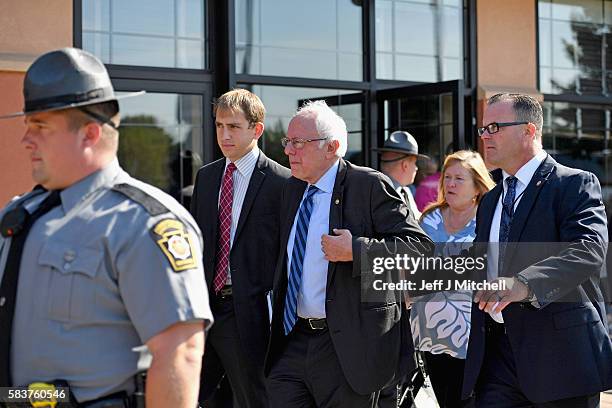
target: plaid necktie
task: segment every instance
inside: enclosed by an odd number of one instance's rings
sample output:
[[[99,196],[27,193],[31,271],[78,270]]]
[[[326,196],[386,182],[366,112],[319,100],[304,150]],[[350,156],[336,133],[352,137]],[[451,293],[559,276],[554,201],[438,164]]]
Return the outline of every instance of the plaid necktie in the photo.
[[[514,204],[516,192],[516,184],[518,180],[515,176],[508,176],[505,181],[507,185],[507,191],[503,198],[502,205],[502,211],[500,223],[499,238],[499,246],[498,269],[498,276],[502,276],[504,255],[505,256],[506,245],[508,241],[510,228],[514,211]]]
[[[291,264],[288,279],[288,284],[284,312],[284,324],[285,334],[289,334],[297,321],[297,299],[302,278],[303,267],[309,224],[313,206],[313,197],[319,189],[312,184],[307,191],[306,196],[299,209],[292,253]]]
[[[237,168],[234,163],[230,163],[226,169],[222,183],[219,205],[219,236],[217,244],[217,252],[215,272],[215,277],[213,283],[214,292],[218,293],[226,283],[228,278],[230,243],[230,237],[232,221],[233,189],[233,173]]]

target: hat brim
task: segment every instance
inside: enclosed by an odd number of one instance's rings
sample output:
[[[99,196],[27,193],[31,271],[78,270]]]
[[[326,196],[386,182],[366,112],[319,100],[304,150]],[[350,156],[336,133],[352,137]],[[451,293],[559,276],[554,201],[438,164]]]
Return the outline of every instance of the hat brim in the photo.
[[[380,153],[388,152],[399,153],[403,154],[408,155],[416,156],[421,158],[430,159],[430,157],[426,155],[422,154],[415,154],[411,152],[407,152],[406,150],[395,148],[387,148],[384,147],[380,148],[373,148],[370,150]]]
[[[113,101],[117,101],[128,98],[142,95],[146,93],[143,89],[142,91],[134,92],[123,95],[104,98],[99,98],[81,102],[79,103],[72,103],[55,107],[51,107],[45,108],[29,111],[23,111],[5,115],[0,116],[0,120],[3,119],[7,119],[38,113],[62,110],[70,109],[85,106],[101,103]]]

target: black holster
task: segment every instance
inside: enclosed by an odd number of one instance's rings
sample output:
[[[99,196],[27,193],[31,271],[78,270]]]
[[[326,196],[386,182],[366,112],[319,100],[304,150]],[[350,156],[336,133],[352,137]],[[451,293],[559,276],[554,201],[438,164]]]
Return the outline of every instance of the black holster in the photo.
[[[135,391],[130,398],[130,408],[145,408],[145,402],[146,404],[145,396],[145,392],[147,371],[136,374],[135,378],[135,382],[136,386]]]

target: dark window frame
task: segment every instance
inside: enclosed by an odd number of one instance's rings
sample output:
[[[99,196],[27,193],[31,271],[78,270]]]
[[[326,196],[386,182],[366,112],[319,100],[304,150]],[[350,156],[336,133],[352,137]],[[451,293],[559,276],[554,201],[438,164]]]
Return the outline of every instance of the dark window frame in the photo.
[[[230,52],[228,68],[232,68],[228,77],[228,89],[240,86],[262,85],[266,86],[295,87],[351,90],[364,92],[364,119],[362,144],[364,151],[365,165],[371,165],[376,163],[376,155],[371,152],[371,148],[379,144],[377,92],[385,89],[415,85],[425,85],[430,83],[396,80],[376,79],[375,0],[360,0],[362,1],[363,81],[352,81],[264,75],[240,74],[235,74],[235,52]],[[463,63],[464,76],[463,81],[465,88],[463,95],[469,103],[465,105],[464,115],[462,119],[466,137],[465,142],[476,147],[475,133],[477,68],[476,57],[476,0],[463,0]],[[226,50],[234,50],[233,39],[235,25],[234,0],[228,0],[228,12],[227,26],[230,31],[231,42],[232,46],[226,46]]]
[[[604,111],[609,111],[608,115],[612,115],[612,90],[608,89],[608,95],[587,95],[575,93],[565,93],[557,94],[541,93],[545,102],[558,103],[566,103],[580,106],[588,109],[589,106],[598,107],[605,107]],[[537,88],[539,92],[541,88],[540,62],[540,19],[539,6],[540,0],[534,0],[535,10],[536,38],[536,56]],[[609,156],[611,153],[608,146],[612,141],[608,136],[612,131],[608,128],[604,128],[604,144],[605,148],[600,152],[604,156]],[[552,126],[547,129],[546,136],[550,135],[556,142],[556,132]],[[600,180],[602,185],[610,186],[604,182],[609,178],[607,172],[603,176],[603,180]],[[578,139],[578,127],[570,131],[575,133],[575,138]],[[589,129],[589,126],[580,125],[580,129]],[[607,72],[612,72],[612,67],[608,67]],[[602,84],[602,89],[605,89],[604,84]],[[612,27],[612,23],[607,25]]]
[[[352,81],[242,74],[237,74],[235,68],[235,0],[207,0],[206,26],[207,34],[207,69],[202,70],[106,64],[113,82],[118,89],[125,90],[143,89],[160,92],[201,92],[205,98],[205,88],[209,90],[209,95],[216,96],[240,85],[263,85],[331,89],[344,89],[364,92],[364,122],[362,143],[366,165],[371,165],[375,157],[370,148],[378,144],[378,117],[377,92],[384,89],[414,85],[422,85],[428,83],[396,80],[376,79],[375,0],[362,0],[363,81]],[[468,139],[474,132],[476,109],[476,85],[477,81],[476,44],[476,0],[463,0],[463,66],[465,90],[463,93],[466,99],[464,124],[467,143],[475,145],[475,140]],[[212,115],[212,105],[205,99],[203,116],[204,124],[205,152],[200,152],[206,164],[222,155],[217,147]],[[82,46],[82,0],[73,0],[73,31],[74,45],[78,47]]]
[[[545,101],[578,103],[583,104],[590,104],[607,105],[612,104],[612,89],[608,89],[608,96],[602,95],[588,95],[573,93],[550,94],[541,92]],[[538,92],[541,88],[540,62],[540,19],[539,6],[540,0],[534,0],[535,12],[536,42],[536,81]],[[612,73],[612,67],[608,67],[607,71]],[[599,0],[604,4],[605,0]],[[608,25],[612,27],[612,23]]]
[[[198,152],[206,163],[213,161],[218,154],[218,148],[214,142],[214,129],[212,117],[212,98],[216,93],[215,84],[217,79],[214,74],[217,62],[211,50],[217,48],[212,46],[219,39],[214,30],[215,18],[220,12],[217,7],[224,1],[214,0],[206,0],[205,25],[205,49],[207,65],[205,69],[194,69],[142,66],[115,64],[105,64],[115,88],[121,91],[133,91],[144,90],[152,92],[196,94],[202,96],[204,104],[202,114],[203,122],[204,152]],[[73,0],[73,43],[75,47],[82,48],[82,4],[83,0]]]

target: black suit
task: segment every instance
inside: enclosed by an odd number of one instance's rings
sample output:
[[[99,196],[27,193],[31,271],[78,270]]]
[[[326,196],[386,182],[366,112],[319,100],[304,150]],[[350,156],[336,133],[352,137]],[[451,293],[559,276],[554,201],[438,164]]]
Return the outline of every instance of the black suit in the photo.
[[[218,201],[221,183],[225,168],[225,157],[203,167],[198,171],[192,200],[191,211],[203,233],[204,263],[205,275],[214,315],[216,321],[207,337],[201,394],[205,399],[215,386],[223,372],[227,372],[235,395],[239,392],[242,385],[248,390],[252,382],[258,382],[259,391],[263,389],[263,378],[262,369],[269,337],[269,316],[266,295],[271,290],[276,260],[279,248],[279,228],[278,221],[281,190],[290,175],[289,170],[270,159],[261,151],[250,179],[231,248],[229,261],[233,294],[229,302],[220,302],[213,291],[218,235]],[[248,396],[248,406],[261,406],[257,402],[262,396]],[[250,369],[259,372],[258,378],[249,378],[245,373]],[[226,346],[236,348],[225,353],[215,349]],[[227,340],[219,341],[219,347],[214,347],[215,337],[221,337]],[[238,338],[232,347],[229,337]],[[236,384],[247,380],[249,384]],[[219,356],[226,353],[225,359]]]
[[[597,396],[600,391],[612,387],[612,345],[608,336],[608,329],[602,295],[598,284],[600,273],[604,263],[607,240],[606,218],[599,183],[594,174],[562,166],[549,156],[542,163],[530,181],[513,215],[503,269],[499,275],[510,277],[519,274],[526,278],[541,307],[537,308],[527,303],[512,303],[503,312],[505,334],[496,333],[489,317],[474,305],[472,312],[472,323],[466,363],[463,391],[465,397],[476,388],[477,406],[516,406],[503,404],[513,399],[526,399],[536,404],[589,395]],[[502,189],[500,184],[483,197],[478,210],[476,242],[488,242],[492,220]],[[550,406],[588,406],[584,401],[555,402]],[[547,244],[557,242],[572,244],[561,252],[559,245]],[[513,242],[532,243],[528,246],[517,247]]]
[[[412,217],[407,217],[407,208],[386,176],[369,168],[355,166],[340,159],[332,195],[329,217],[329,234],[334,229],[348,229],[353,236],[353,262],[330,262],[328,267],[325,306],[328,331],[332,346],[331,352],[341,369],[339,373],[330,373],[327,382],[347,382],[354,393],[362,395],[374,394],[399,375],[398,367],[403,363],[407,365],[412,363],[412,339],[405,335],[409,330],[402,330],[402,313],[405,309],[401,303],[392,301],[374,304],[362,302],[361,293],[361,247],[367,245],[392,245],[399,241],[409,242],[413,252],[420,252],[432,242]],[[283,326],[283,315],[288,282],[286,249],[291,230],[307,183],[291,177],[283,194],[281,213],[281,249],[274,281],[274,299],[271,340],[264,373],[268,376],[282,357],[295,329],[286,337]],[[342,406],[347,406],[348,402],[341,400]]]

